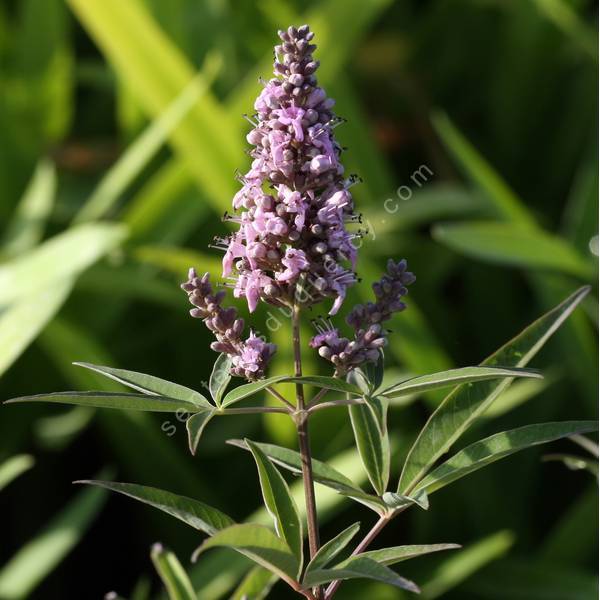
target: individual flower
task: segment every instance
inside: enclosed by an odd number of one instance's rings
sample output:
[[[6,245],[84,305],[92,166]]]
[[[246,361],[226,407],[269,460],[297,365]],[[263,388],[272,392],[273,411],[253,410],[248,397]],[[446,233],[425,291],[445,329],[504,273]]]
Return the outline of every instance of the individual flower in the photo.
[[[387,343],[387,332],[382,325],[396,313],[407,308],[401,298],[408,293],[407,286],[415,281],[415,275],[407,270],[407,262],[403,259],[396,264],[391,258],[387,264],[387,273],[372,286],[375,296],[375,302],[356,305],[346,318],[346,322],[354,328],[354,338],[351,340],[341,337],[338,330],[325,323],[325,327],[319,325],[319,332],[310,342],[311,347],[318,349],[319,355],[334,364],[338,375],[343,375],[355,367],[371,362],[377,362],[381,350]]]
[[[333,135],[333,128],[342,121],[331,112],[334,103],[318,85],[315,74],[320,64],[312,57],[316,47],[312,42],[314,34],[307,25],[278,32],[282,42],[275,47],[274,78],[266,82],[254,106],[257,113],[249,119],[254,126],[246,138],[253,147],[250,153],[253,159],[250,170],[241,177],[242,188],[233,199],[235,214],[224,217],[238,226],[238,232],[217,244],[225,250],[223,274],[230,278],[237,297],[246,297],[250,311],[254,311],[260,300],[280,306],[291,306],[294,302],[310,306],[327,298],[333,299],[331,314],[338,311],[345,297],[347,288],[355,283],[356,252],[352,239],[361,234],[348,232],[346,224],[357,221],[349,188],[355,180],[345,178],[340,159],[341,149]],[[318,282],[300,299],[298,287],[306,279]]]
[[[264,377],[266,368],[276,349],[275,345],[267,343],[252,332],[246,340],[242,339],[244,327],[244,320],[238,317],[236,309],[232,307],[224,308],[222,304],[226,294],[224,289],[214,293],[208,272],[199,278],[193,267],[189,272],[187,281],[180,286],[188,295],[189,301],[195,307],[190,310],[191,317],[202,319],[209,330],[214,334],[216,341],[211,344],[211,349],[217,352],[225,353],[232,357],[232,374],[251,380],[255,380]]]

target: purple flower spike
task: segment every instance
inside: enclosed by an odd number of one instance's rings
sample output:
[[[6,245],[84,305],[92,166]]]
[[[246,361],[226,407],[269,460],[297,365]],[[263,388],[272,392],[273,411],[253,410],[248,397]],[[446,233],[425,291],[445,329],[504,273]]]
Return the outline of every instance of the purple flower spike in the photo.
[[[337,312],[345,297],[347,288],[356,282],[355,273],[356,251],[352,242],[357,235],[347,231],[345,223],[358,220],[353,214],[353,203],[348,188],[352,181],[344,178],[340,158],[341,148],[334,139],[333,128],[340,122],[331,111],[334,103],[318,85],[315,74],[320,64],[312,58],[316,46],[311,43],[313,34],[307,25],[278,32],[282,42],[275,47],[274,78],[267,82],[255,103],[256,114],[249,119],[254,126],[246,138],[254,147],[250,153],[253,159],[250,170],[240,178],[243,186],[232,201],[238,215],[226,215],[226,219],[239,225],[238,232],[226,240],[223,267],[224,276],[231,276],[236,297],[246,297],[250,311],[254,311],[260,300],[279,306],[288,306],[298,303],[308,306],[330,298],[334,300],[331,314]],[[301,298],[298,291],[300,277],[303,284]]]
[[[238,317],[236,308],[225,308],[221,305],[226,293],[221,291],[214,294],[209,274],[205,274],[200,278],[193,267],[189,272],[187,281],[180,286],[188,295],[189,301],[194,306],[189,313],[194,317],[202,319],[209,330],[215,335],[216,341],[211,344],[212,350],[230,355],[232,359],[232,365],[231,374],[253,380],[263,378],[269,362],[276,350],[276,346],[265,342],[253,333],[245,341],[241,338],[244,328],[244,320]]]
[[[318,335],[313,337],[310,344],[314,348],[318,348],[319,355],[334,364],[338,375],[343,375],[355,367],[378,360],[381,350],[387,343],[387,332],[381,324],[392,318],[393,314],[404,310],[406,306],[401,298],[409,292],[406,287],[415,281],[415,275],[407,270],[407,262],[403,259],[396,264],[391,258],[387,264],[387,273],[378,281],[373,284],[376,301],[355,306],[346,319],[347,323],[354,328],[355,332],[353,341],[340,337],[337,329],[321,329]]]

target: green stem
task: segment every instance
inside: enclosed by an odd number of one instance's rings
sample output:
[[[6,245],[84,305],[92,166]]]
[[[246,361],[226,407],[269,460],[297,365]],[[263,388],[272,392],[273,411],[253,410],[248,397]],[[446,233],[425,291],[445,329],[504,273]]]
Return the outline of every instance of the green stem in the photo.
[[[312,464],[308,428],[308,414],[305,409],[304,391],[302,383],[296,383],[297,415],[296,420],[302,466],[302,472],[305,496],[308,537],[311,559],[316,554],[319,548],[319,536]],[[294,356],[295,376],[302,377],[302,371],[300,337],[300,308],[294,304],[292,315],[292,336]],[[320,591],[315,595],[320,598]]]

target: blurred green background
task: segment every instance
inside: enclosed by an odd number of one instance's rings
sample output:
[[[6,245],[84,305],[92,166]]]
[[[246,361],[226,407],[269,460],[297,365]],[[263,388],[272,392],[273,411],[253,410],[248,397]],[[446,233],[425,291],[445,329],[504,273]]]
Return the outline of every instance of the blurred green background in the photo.
[[[476,363],[581,284],[596,282],[598,245],[597,92],[598,86],[597,3],[584,0],[324,0],[316,2],[261,0],[1,0],[0,11],[0,398],[67,389],[108,389],[101,378],[70,365],[75,359],[146,372],[194,387],[207,379],[214,357],[202,324],[188,317],[186,296],[177,288],[189,265],[218,274],[220,256],[206,248],[212,237],[226,230],[220,219],[237,188],[234,172],[248,168],[243,113],[251,113],[261,76],[268,78],[277,28],[308,22],[316,32],[320,79],[348,122],[338,128],[347,171],[364,178],[352,191],[372,231],[364,241],[358,269],[363,281],[347,304],[367,296],[387,257],[406,257],[418,280],[411,288],[409,308],[394,321],[388,360],[396,373],[417,374]],[[71,486],[71,481],[97,475],[159,487],[202,499],[241,520],[252,514],[262,501],[250,457],[223,440],[243,436],[295,446],[294,432],[280,416],[233,418],[210,423],[195,460],[187,451],[184,426],[173,417],[80,408],[10,406],[0,416],[0,590],[0,599],[100,598],[111,589],[132,600],[154,597],[161,589],[148,555],[151,544],[159,540],[177,553],[206,600],[228,597],[248,566],[225,551],[208,554],[193,568],[188,559],[199,538],[178,522],[125,499]],[[541,460],[544,451],[529,450],[439,493],[428,512],[410,512],[385,531],[381,544],[459,542],[465,549],[450,555],[421,558],[400,571],[422,584],[425,598],[559,600],[597,598],[597,481],[588,472]],[[469,439],[526,423],[597,417],[597,288],[535,361],[547,379],[521,382],[504,395]],[[344,411],[320,413],[312,429],[314,453],[359,480],[364,478]],[[400,457],[441,396],[433,393],[391,408],[391,433]],[[324,540],[361,517],[366,527],[372,519],[342,497],[321,497]],[[401,592],[371,584],[347,583],[340,588],[339,598],[401,599]],[[273,372],[288,372],[288,323],[272,335],[281,348]],[[585,455],[585,451],[566,441],[549,450]],[[265,330],[266,311],[256,315],[258,328]],[[308,361],[310,373],[325,366]],[[278,585],[272,597],[288,597]]]

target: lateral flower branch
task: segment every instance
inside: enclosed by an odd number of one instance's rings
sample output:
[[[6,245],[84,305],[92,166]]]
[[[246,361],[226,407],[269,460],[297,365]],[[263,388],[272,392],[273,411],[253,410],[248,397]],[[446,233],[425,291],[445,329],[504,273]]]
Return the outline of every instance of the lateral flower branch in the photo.
[[[404,260],[389,259],[384,275],[372,285],[373,300],[353,307],[345,317],[346,334],[332,323],[343,306],[349,288],[358,282],[355,239],[363,235],[350,190],[359,178],[345,175],[341,160],[342,150],[333,133],[342,121],[333,112],[334,102],[317,83],[318,62],[314,57],[313,32],[305,25],[279,32],[280,43],[275,47],[274,78],[263,82],[247,138],[251,146],[252,168],[239,178],[242,185],[225,220],[238,226],[231,235],[216,239],[213,245],[223,251],[223,286],[217,289],[207,273],[199,274],[192,268],[183,287],[192,305],[191,316],[202,320],[215,337],[210,348],[218,353],[208,387],[210,399],[198,391],[145,374],[104,366],[75,363],[131,388],[132,392],[71,391],[18,398],[8,402],[45,402],[184,414],[191,452],[196,453],[204,429],[214,417],[270,413],[293,419],[297,429],[299,451],[246,439],[229,441],[248,452],[255,461],[266,510],[273,521],[273,527],[237,522],[213,506],[163,490],[135,484],[84,480],[130,497],[164,511],[208,535],[193,556],[215,547],[230,547],[267,570],[308,600],[330,600],[344,579],[367,578],[418,593],[418,587],[389,568],[396,563],[428,553],[460,548],[455,544],[435,544],[367,550],[390,521],[414,506],[427,511],[431,494],[465,476],[515,452],[564,437],[597,431],[596,421],[574,421],[534,424],[494,434],[442,459],[460,437],[516,378],[540,378],[539,372],[526,368],[529,362],[587,294],[590,288],[579,289],[479,365],[412,377],[383,386],[383,368],[389,321],[406,307],[404,299],[415,279]],[[367,491],[328,464],[312,458],[308,419],[317,411],[343,408],[347,410],[356,448],[372,490]],[[391,454],[387,414],[390,401],[443,388],[452,389],[426,422],[406,456],[397,485],[390,490]],[[267,370],[277,348],[245,324],[235,308],[224,305],[228,288],[236,298],[245,298],[252,314],[261,301],[289,312],[293,358],[288,375],[267,378]],[[323,485],[375,512],[377,520],[350,550],[361,524],[355,523],[321,546],[314,484]],[[323,302],[330,316],[315,323],[317,334],[306,342],[300,336],[302,314]],[[280,469],[303,475],[305,523]],[[331,376],[303,374],[302,357],[309,350],[326,360]],[[232,406],[261,392],[271,393],[283,406]],[[178,589],[193,589],[181,567],[174,574]],[[294,384],[295,405],[275,386]],[[241,597],[250,592],[244,586],[257,584],[250,576],[240,586],[234,595]],[[305,399],[305,385],[319,389],[310,400]],[[242,378],[246,382],[228,391],[232,377]],[[307,532],[309,556],[305,558],[303,533]],[[322,401],[329,394],[339,397]]]

